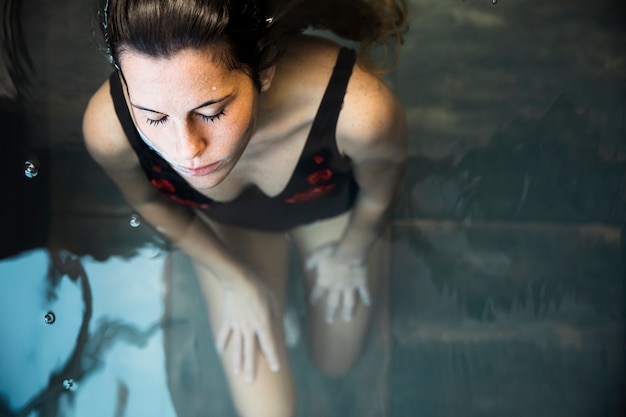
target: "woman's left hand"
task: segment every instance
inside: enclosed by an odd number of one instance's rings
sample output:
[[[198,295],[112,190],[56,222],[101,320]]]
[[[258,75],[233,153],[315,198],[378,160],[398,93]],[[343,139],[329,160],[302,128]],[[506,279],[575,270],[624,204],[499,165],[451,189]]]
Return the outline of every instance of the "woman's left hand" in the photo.
[[[325,295],[327,296],[326,305],[326,322],[332,323],[338,309],[342,307],[342,315],[345,321],[350,321],[353,317],[356,301],[356,293],[360,296],[363,305],[369,306],[371,301],[367,283],[367,269],[363,262],[353,261],[352,262],[337,258],[335,254],[336,245],[326,245],[313,252],[306,262],[305,269],[310,270],[316,270],[316,280],[310,296],[310,304],[315,304]]]

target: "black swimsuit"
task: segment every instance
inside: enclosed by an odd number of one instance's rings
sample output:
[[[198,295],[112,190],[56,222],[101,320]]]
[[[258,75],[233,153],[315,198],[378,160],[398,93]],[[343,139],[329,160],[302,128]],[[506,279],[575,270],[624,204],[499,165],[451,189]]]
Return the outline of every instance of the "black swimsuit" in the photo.
[[[335,134],[337,122],[350,76],[355,62],[355,54],[353,50],[342,48],[328,85],[313,123],[300,159],[291,178],[283,191],[275,197],[266,196],[256,185],[247,186],[240,195],[232,201],[220,202],[212,200],[191,187],[169,164],[142,139],[133,122],[127,106],[118,74],[114,72],[110,78],[110,90],[117,115],[128,139],[139,159],[141,165],[151,183],[174,200],[198,209],[215,221],[251,229],[271,231],[284,231],[298,226],[344,213],[353,207],[358,190],[349,158],[342,156],[337,147]]]

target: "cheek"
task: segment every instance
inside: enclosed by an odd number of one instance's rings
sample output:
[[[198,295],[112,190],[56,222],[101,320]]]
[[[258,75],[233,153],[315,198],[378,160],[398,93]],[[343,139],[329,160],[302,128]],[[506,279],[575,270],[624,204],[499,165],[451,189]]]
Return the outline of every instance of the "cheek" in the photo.
[[[241,154],[246,148],[249,142],[252,135],[252,129],[246,124],[242,124],[237,126],[230,132],[229,137],[229,142],[226,146],[230,148],[231,152],[234,153]]]
[[[246,146],[255,129],[256,117],[254,107],[242,109],[233,116],[232,122],[229,126],[229,135],[231,139],[237,142],[237,147]]]
[[[166,154],[169,154],[174,151],[175,144],[175,140],[172,140],[174,133],[165,128],[162,127],[158,129],[142,129],[143,135],[148,140],[147,144],[157,150]],[[145,131],[148,130],[148,133]]]

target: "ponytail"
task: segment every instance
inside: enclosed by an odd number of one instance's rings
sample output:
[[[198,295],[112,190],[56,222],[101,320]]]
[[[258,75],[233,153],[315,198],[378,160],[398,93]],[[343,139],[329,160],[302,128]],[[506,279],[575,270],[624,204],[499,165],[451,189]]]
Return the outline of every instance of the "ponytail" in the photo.
[[[404,35],[408,29],[406,0],[269,0],[269,8],[274,14],[274,33],[268,33],[268,37],[276,39],[288,38],[290,34],[302,32],[307,29],[316,29],[329,31],[346,40],[358,42],[359,46],[359,58],[364,64],[372,69],[384,70],[394,65],[397,58],[398,51],[404,40]],[[385,53],[382,63],[375,64],[371,55],[372,49],[377,46],[383,46]],[[391,61],[386,57],[391,56]]]

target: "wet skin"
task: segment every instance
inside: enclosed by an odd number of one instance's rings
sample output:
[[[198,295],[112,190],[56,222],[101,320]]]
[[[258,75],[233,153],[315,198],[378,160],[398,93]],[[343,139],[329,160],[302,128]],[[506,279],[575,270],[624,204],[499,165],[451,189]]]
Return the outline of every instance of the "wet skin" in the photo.
[[[154,58],[132,51],[125,51],[119,59],[127,89],[131,113],[138,129],[159,153],[197,190],[211,189],[221,183],[232,170],[244,151],[254,131],[259,98],[259,92],[249,76],[240,71],[229,70],[215,60],[209,49],[197,50],[187,49],[167,58]]]

